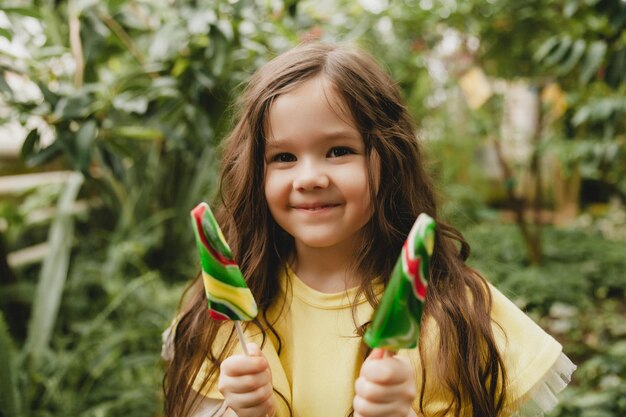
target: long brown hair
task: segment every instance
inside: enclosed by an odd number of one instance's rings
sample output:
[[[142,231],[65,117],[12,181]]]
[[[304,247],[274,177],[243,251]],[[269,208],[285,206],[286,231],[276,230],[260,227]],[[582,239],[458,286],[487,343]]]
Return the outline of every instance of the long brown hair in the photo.
[[[306,80],[320,75],[329,81],[351,112],[364,141],[368,158],[376,155],[380,162],[380,189],[372,188],[372,217],[365,227],[361,244],[355,255],[354,268],[362,280],[359,290],[375,308],[378,304],[371,284],[376,277],[388,278],[400,248],[418,214],[425,211],[438,222],[434,255],[431,262],[430,284],[424,315],[433,319],[438,326],[440,335],[433,378],[449,391],[451,400],[447,411],[459,417],[462,410],[472,411],[472,415],[496,417],[504,408],[506,384],[505,370],[494,339],[490,315],[491,300],[486,281],[463,262],[469,255],[469,246],[458,231],[438,219],[434,187],[425,167],[413,124],[395,84],[373,59],[361,51],[336,45],[309,43],[295,48],[270,61],[253,75],[240,99],[234,128],[223,144],[219,206],[216,215],[220,224],[259,307],[260,319],[253,323],[264,331],[275,331],[265,315],[279,295],[278,269],[293,256],[293,241],[271,218],[264,195],[264,149],[268,114],[274,99]],[[196,398],[188,382],[195,379],[203,362],[208,359],[212,365],[203,383],[215,383],[215,375],[228,349],[215,352],[211,349],[222,322],[210,321],[201,281],[196,279],[188,292],[175,330],[174,345],[175,354],[167,369],[164,381],[166,417],[184,417]],[[424,381],[419,399],[422,413],[427,394],[425,365],[421,375]],[[375,173],[369,172],[371,185]],[[420,358],[425,358],[420,345]]]

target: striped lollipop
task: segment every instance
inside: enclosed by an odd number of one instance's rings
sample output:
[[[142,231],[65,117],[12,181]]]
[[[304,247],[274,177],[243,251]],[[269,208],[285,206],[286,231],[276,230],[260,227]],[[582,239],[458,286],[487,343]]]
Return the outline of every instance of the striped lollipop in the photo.
[[[433,253],[435,232],[435,222],[428,214],[423,213],[418,216],[402,248],[401,253],[396,263],[389,282],[371,325],[364,336],[365,342],[372,348],[384,348],[392,350],[416,347],[419,337],[420,323],[428,285],[427,279],[430,257]]]
[[[194,228],[202,269],[202,275],[210,313],[211,317],[217,320],[253,320],[257,314],[257,306],[251,292],[247,287],[245,281],[237,264],[234,260],[231,251],[209,206],[203,202],[194,208],[191,212],[192,223]]]

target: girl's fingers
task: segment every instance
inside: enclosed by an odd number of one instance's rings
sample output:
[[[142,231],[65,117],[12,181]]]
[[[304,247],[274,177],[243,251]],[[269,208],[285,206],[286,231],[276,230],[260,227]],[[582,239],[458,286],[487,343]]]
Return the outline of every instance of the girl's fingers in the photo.
[[[386,355],[385,350],[386,349],[376,348],[372,350],[372,351],[368,356],[367,360],[376,359],[381,359],[385,357]]]
[[[411,402],[414,400],[416,392],[413,384],[409,382],[395,385],[382,385],[369,381],[363,377],[359,377],[355,384],[355,391],[356,395],[365,399],[371,402],[380,403],[389,403],[398,401]]]
[[[389,403],[381,403],[371,402],[359,396],[355,396],[353,401],[354,415],[356,417],[377,417],[381,416],[390,417],[407,417],[410,408],[410,404],[407,406],[402,403],[395,402]]]
[[[360,375],[364,377],[369,381],[384,385],[393,385],[402,383],[413,377],[412,376],[413,372],[409,361],[405,358],[396,356],[377,359],[370,357],[364,362],[361,370]]]
[[[230,407],[236,410],[261,407],[264,404],[273,399],[273,390],[271,385],[265,385],[253,391],[242,393],[237,393],[231,392],[227,397],[227,401]]]
[[[232,377],[224,375],[220,377],[218,384],[218,389],[222,392],[245,393],[254,391],[263,386],[267,385],[271,387],[272,383],[271,375],[269,369],[257,374]]]
[[[251,343],[246,343],[246,345],[248,352],[250,356],[263,356],[262,352],[257,344],[250,342]]]
[[[386,357],[382,350],[374,350],[362,366],[360,375],[355,384],[355,397],[353,401],[353,405],[355,412],[355,417],[393,416],[406,417],[415,398],[416,392],[413,370],[408,360],[400,357]]]
[[[229,357],[223,361],[220,367],[220,374],[235,377],[245,375],[256,374],[262,372],[269,367],[268,363],[264,356],[256,356],[234,355]]]
[[[255,407],[241,408],[237,411],[237,417],[245,417],[249,416],[253,417],[264,416],[273,417],[275,414],[275,402],[272,394],[267,400]]]
[[[274,415],[274,403],[271,372],[267,361],[256,344],[248,343],[247,347],[249,355],[233,355],[222,362],[220,369],[220,374],[218,382],[218,389],[224,396],[226,403],[240,417],[266,415]]]

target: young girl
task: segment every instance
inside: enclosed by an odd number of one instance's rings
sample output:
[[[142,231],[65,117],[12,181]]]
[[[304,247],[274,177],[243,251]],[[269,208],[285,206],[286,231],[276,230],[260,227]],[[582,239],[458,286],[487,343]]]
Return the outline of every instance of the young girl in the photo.
[[[221,177],[221,199],[216,215],[259,307],[259,317],[245,326],[250,355],[242,355],[231,323],[211,320],[200,277],[189,288],[166,345],[169,363],[164,382],[166,417],[222,415],[328,417],[353,416],[507,416],[525,410],[546,411],[556,403],[554,393],[563,389],[575,367],[562,352],[560,344],[545,333],[465,262],[470,248],[458,231],[439,220],[419,347],[390,356],[377,349],[371,351],[361,342],[403,243],[416,217],[423,211],[437,220],[436,200],[408,112],[394,83],[367,54],[344,47],[310,42],[267,62],[251,79],[241,101],[235,127],[224,143]]]

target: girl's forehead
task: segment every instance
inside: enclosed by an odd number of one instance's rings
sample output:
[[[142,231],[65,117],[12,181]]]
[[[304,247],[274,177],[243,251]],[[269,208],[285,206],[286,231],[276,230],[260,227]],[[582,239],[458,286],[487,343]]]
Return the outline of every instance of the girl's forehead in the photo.
[[[295,90],[307,83],[314,86],[316,94],[318,92],[322,95],[325,102],[329,109],[339,118],[356,129],[360,130],[356,122],[353,114],[346,99],[337,84],[324,75],[317,75],[310,78],[304,79],[294,83],[279,94],[273,97],[270,105],[264,117],[264,129],[266,142],[271,136],[271,125],[272,111],[276,108],[275,104],[283,97],[290,94]]]

